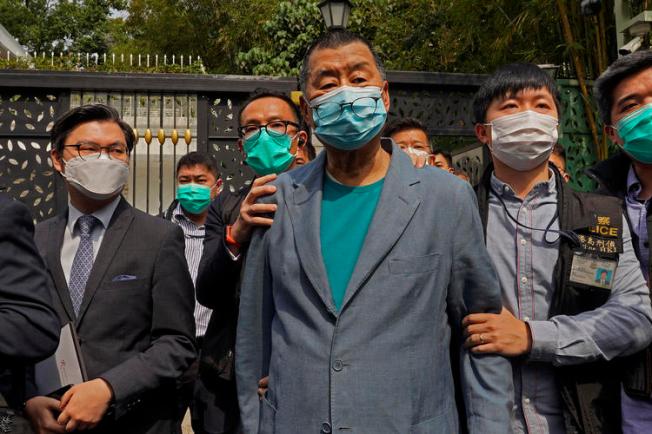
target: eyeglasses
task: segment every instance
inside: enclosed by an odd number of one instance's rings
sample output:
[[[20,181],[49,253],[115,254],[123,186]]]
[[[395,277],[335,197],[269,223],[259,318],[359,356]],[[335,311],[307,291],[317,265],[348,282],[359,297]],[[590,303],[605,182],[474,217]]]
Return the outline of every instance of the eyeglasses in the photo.
[[[263,125],[249,124],[238,128],[239,136],[247,140],[257,140],[262,130],[265,129],[269,135],[278,137],[287,134],[287,129],[290,125],[298,129],[300,124],[290,121],[280,121],[273,121]]]
[[[76,148],[79,156],[84,160],[88,160],[99,159],[103,150],[107,154],[109,158],[119,160],[126,160],[129,156],[129,151],[126,145],[119,144],[115,144],[108,146],[101,146],[95,143],[77,143],[79,144],[65,145],[63,147],[69,147]]]
[[[357,116],[364,119],[372,116],[376,113],[378,102],[381,98],[377,97],[361,97],[351,102],[343,103],[329,102],[313,107],[317,116],[321,121],[330,122],[337,120],[342,114],[346,106],[350,106],[353,113]]]

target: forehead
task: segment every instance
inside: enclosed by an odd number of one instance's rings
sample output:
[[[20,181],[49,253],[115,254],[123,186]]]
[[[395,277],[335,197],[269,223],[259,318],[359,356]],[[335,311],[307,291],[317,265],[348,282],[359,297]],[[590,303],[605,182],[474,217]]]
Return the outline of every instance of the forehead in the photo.
[[[121,128],[116,122],[110,121],[90,121],[78,125],[70,131],[66,138],[65,142],[68,144],[72,144],[80,142],[89,142],[101,144],[108,143],[112,144],[117,142],[125,144],[126,140],[125,135]]]
[[[416,128],[409,128],[411,129],[406,129],[398,131],[392,134],[392,138],[396,141],[405,140],[418,140],[423,142],[427,142],[428,138],[425,132],[420,129]]]
[[[214,176],[207,166],[203,164],[198,164],[190,166],[185,165],[180,167],[178,171],[178,176],[202,176],[200,175],[209,176]]]
[[[638,72],[623,79],[618,85],[614,87],[613,94],[613,101],[617,102],[620,98],[625,97],[631,94],[635,94],[644,96],[652,94],[652,67],[649,67]]]
[[[492,100],[492,103],[499,103],[508,99],[527,100],[543,98],[544,99],[554,100],[553,95],[547,87],[541,87],[539,88],[527,88],[519,90],[515,92],[510,90],[503,94],[496,97]]]
[[[242,112],[240,121],[242,126],[254,122],[266,123],[269,120],[290,120],[297,121],[295,112],[284,99],[276,97],[264,97],[255,100],[248,104]]]
[[[332,48],[317,48],[311,54],[309,60],[309,69],[311,78],[323,73],[335,70],[342,70],[351,71],[362,65],[366,65],[374,71],[378,72],[374,57],[367,45],[361,42],[358,41]]]

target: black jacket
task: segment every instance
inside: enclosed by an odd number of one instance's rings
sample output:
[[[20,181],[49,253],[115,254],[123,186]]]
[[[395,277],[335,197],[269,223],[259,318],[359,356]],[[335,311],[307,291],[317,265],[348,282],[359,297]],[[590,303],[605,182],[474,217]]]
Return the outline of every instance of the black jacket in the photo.
[[[568,434],[608,434],[621,432],[620,407],[620,380],[613,375],[615,362],[598,361],[575,366],[556,367],[556,376],[564,406],[564,416]],[[563,181],[557,170],[553,169],[557,181],[559,220],[560,230],[570,232],[583,237],[591,236],[589,228],[597,225],[597,216],[608,216],[615,227],[620,229],[615,244],[617,251],[610,254],[601,253],[600,256],[610,256],[615,259],[622,250],[622,232],[621,203],[619,199],[572,191]],[[559,258],[553,272],[556,290],[551,303],[549,317],[557,315],[573,315],[592,310],[604,304],[609,297],[611,291],[603,289],[570,282],[570,276],[573,253],[577,250],[589,250],[587,245],[563,236],[560,241]],[[481,217],[486,232],[489,206],[490,181],[494,166],[490,165],[476,188]]]
[[[18,407],[24,400],[25,371],[26,367],[51,355],[57,347],[60,329],[58,317],[52,306],[49,281],[41,258],[38,253],[33,240],[34,225],[26,207],[20,203],[11,199],[6,193],[0,193],[0,388],[0,392],[12,408]]]
[[[239,413],[234,374],[234,353],[239,304],[239,289],[243,258],[247,249],[241,249],[241,254],[236,262],[232,259],[225,243],[225,234],[226,226],[234,224],[239,214],[240,206],[251,188],[247,187],[233,193],[225,190],[210,204],[205,227],[206,231],[203,252],[196,280],[196,296],[199,303],[213,310],[202,344],[199,369],[203,383],[213,391],[219,398],[215,404],[224,415],[224,432],[236,431],[239,424]]]
[[[609,159],[601,162],[587,170],[587,174],[599,184],[598,192],[624,199],[627,193],[627,178],[631,165],[631,160],[622,151]],[[624,375],[623,384],[626,391],[630,396],[648,399],[652,396],[652,345],[645,350],[628,358],[623,369]],[[639,241],[630,224],[633,246],[637,256],[640,258]],[[648,234],[652,234],[652,213],[648,211],[646,223]],[[649,264],[648,275],[652,277],[652,265]],[[626,206],[623,200],[623,214],[627,216]]]
[[[74,322],[89,379],[101,377],[111,385],[114,393],[113,415],[107,415],[100,425],[87,433],[154,434],[176,432],[182,421],[178,420],[176,382],[196,358],[193,310],[194,304],[193,287],[184,254],[184,240],[182,230],[175,225],[137,210],[121,199],[110,221],[88,279],[79,315],[75,316],[67,283],[61,265],[61,248],[67,221],[67,212],[37,225],[35,239],[53,283],[52,299],[62,324]]]

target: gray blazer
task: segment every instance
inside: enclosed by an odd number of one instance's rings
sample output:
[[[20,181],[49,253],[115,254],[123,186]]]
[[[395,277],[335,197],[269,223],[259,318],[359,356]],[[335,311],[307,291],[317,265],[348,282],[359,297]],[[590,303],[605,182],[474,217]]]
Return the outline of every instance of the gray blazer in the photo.
[[[325,152],[309,165],[279,176],[275,200],[279,205],[271,229],[254,233],[243,278],[236,351],[236,374],[245,433],[349,433],[448,434],[460,432],[455,395],[454,370],[459,372],[466,422],[471,433],[504,434],[509,432],[512,401],[512,375],[509,361],[499,356],[474,356],[461,347],[461,319],[470,312],[500,312],[501,304],[500,286],[483,242],[482,230],[472,187],[443,171],[431,168],[416,170],[407,156],[394,145],[390,166],[376,211],[339,313],[334,306],[320,248],[320,218]],[[256,396],[257,380],[269,373],[269,389],[262,403]],[[451,339],[456,343],[451,353]]]

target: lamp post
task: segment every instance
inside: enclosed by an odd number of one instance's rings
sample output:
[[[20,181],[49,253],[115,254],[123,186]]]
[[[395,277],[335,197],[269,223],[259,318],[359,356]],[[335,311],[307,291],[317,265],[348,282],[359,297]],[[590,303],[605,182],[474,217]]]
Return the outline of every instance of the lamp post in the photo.
[[[350,15],[352,4],[347,0],[339,0],[332,1],[326,0],[320,2],[318,5],[319,8],[328,30],[343,29],[347,27]]]

